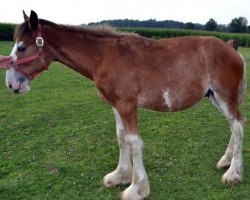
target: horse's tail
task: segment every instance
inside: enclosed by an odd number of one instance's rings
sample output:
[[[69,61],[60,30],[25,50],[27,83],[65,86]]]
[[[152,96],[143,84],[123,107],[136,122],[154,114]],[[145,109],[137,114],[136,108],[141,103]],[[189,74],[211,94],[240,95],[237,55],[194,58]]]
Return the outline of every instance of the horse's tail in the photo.
[[[240,85],[239,84],[238,95],[237,102],[239,105],[244,103],[244,99],[246,87],[246,65],[243,57],[240,54],[241,59],[242,59],[243,75]],[[237,51],[238,47],[238,45],[237,41],[233,39],[229,39],[227,42],[227,44],[233,48]]]
[[[237,41],[233,39],[229,39],[227,42],[228,45],[232,47],[237,51],[238,47],[238,45]]]
[[[240,55],[242,60],[243,66],[243,76],[241,82],[239,86],[238,95],[238,104],[242,104],[244,101],[245,92],[246,88],[247,81],[246,80],[246,65],[243,57]]]

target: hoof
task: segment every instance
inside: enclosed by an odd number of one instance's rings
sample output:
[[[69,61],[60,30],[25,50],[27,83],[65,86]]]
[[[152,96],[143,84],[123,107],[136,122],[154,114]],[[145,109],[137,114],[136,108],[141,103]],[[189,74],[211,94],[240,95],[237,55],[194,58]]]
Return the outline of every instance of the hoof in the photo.
[[[120,184],[127,184],[132,182],[132,169],[131,171],[121,172],[117,171],[119,170],[115,170],[115,171],[108,174],[103,178],[103,182],[106,187],[110,187]]]
[[[217,164],[217,168],[220,169],[222,169],[230,167],[231,163],[231,159],[227,158],[223,156]]]
[[[147,177],[140,185],[132,183],[126,190],[124,190],[121,196],[121,199],[124,200],[140,200],[144,199],[148,197],[150,193],[150,188],[149,183]]]
[[[121,199],[124,200],[141,200],[144,198],[140,195],[139,194],[136,187],[134,185],[130,185],[126,190],[124,190],[121,196]]]
[[[230,169],[223,175],[222,180],[222,182],[230,185],[234,185],[242,181],[242,176],[241,174],[236,172],[237,171],[231,171]]]

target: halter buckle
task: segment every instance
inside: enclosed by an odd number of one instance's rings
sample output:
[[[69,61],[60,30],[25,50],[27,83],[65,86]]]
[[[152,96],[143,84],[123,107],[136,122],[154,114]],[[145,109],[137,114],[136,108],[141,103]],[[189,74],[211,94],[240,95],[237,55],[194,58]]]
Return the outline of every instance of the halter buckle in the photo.
[[[36,45],[39,47],[43,47],[44,45],[44,39],[41,37],[37,37],[36,40]]]

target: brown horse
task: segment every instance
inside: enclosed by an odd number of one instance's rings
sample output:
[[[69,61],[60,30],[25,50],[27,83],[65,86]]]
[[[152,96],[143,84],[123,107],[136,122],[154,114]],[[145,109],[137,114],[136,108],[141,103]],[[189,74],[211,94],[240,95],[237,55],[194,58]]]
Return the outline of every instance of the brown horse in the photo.
[[[245,68],[243,60],[232,47],[220,40],[212,37],[181,37],[172,39],[154,40],[141,37],[135,34],[120,33],[105,27],[73,27],[55,24],[39,18],[33,10],[29,18],[24,12],[24,22],[15,30],[15,45],[11,54],[11,67],[7,70],[6,79],[7,86],[15,93],[28,92],[29,84],[33,78],[47,68],[52,61],[59,61],[92,80],[97,88],[102,99],[113,108],[116,122],[116,128],[120,154],[119,163],[115,171],[106,175],[104,179],[105,186],[109,187],[119,184],[132,183],[122,194],[122,200],[134,200],[146,198],[150,192],[148,178],[143,164],[142,153],[142,141],[139,135],[137,113],[137,108],[145,108],[157,111],[179,111],[191,107],[204,97],[208,97],[215,106],[223,113],[230,123],[232,135],[225,153],[217,164],[218,168],[230,167],[222,177],[222,181],[230,184],[234,184],[242,180],[243,167],[242,162],[242,147],[244,118],[238,110],[239,104],[243,101],[245,86]]]

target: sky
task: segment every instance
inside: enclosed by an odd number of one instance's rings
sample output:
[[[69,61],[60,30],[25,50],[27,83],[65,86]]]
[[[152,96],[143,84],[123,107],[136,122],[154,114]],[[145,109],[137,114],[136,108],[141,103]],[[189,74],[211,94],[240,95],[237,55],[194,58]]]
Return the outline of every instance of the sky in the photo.
[[[91,22],[97,22],[102,20],[115,19],[129,19],[146,20],[150,19],[163,20],[173,20],[180,21],[185,23],[189,22],[205,24],[211,17],[216,20],[218,24],[229,24],[233,18],[242,16],[247,18],[250,25],[250,0],[194,0],[190,1],[186,0],[123,0],[45,0],[36,1],[38,0],[1,0],[0,9],[0,22],[17,23],[23,22],[22,10],[25,10],[28,15],[30,14],[30,10],[34,10],[38,15],[39,18],[46,19],[55,23],[75,25],[83,24],[87,24]]]

